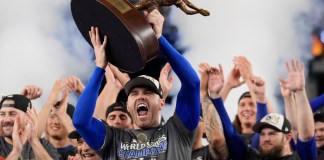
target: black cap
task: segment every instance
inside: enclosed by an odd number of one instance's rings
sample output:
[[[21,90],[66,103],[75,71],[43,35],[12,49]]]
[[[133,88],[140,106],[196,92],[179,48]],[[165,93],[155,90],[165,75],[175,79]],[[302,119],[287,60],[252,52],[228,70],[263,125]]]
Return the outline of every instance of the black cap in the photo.
[[[290,123],[283,115],[275,113],[271,113],[265,116],[258,122],[254,125],[252,129],[256,132],[260,133],[263,128],[265,127],[269,127],[277,130],[286,134],[291,132],[291,125]]]
[[[239,98],[238,103],[239,103],[241,99],[246,98],[251,98],[251,95],[249,91],[247,91],[243,93]]]
[[[73,131],[68,134],[68,138],[73,139],[81,138],[81,135],[76,131],[78,130],[75,130]]]
[[[314,121],[316,122],[321,121],[319,122],[324,122],[324,106],[318,109],[314,112]]]
[[[117,102],[116,102],[112,104],[107,108],[105,116],[107,118],[110,113],[114,111],[121,111],[127,113],[131,119],[130,113],[128,111],[125,103],[121,101]]]
[[[68,104],[66,112],[70,117],[72,120],[75,108],[72,104],[68,103],[67,106]],[[59,107],[61,103],[61,101],[59,101],[53,106],[58,107]]]
[[[12,107],[20,110],[24,112],[26,112],[28,108],[31,108],[32,106],[32,104],[30,100],[24,96],[19,94],[11,94],[13,95],[8,95],[3,97],[0,103],[0,110],[3,107]],[[14,102],[14,104],[4,104],[2,103],[6,100],[13,100]]]
[[[145,75],[141,75],[127,82],[125,86],[125,91],[128,96],[132,89],[134,89],[136,87],[147,87],[151,89],[162,98],[163,96],[163,92],[160,84],[158,80],[157,80],[152,77]]]

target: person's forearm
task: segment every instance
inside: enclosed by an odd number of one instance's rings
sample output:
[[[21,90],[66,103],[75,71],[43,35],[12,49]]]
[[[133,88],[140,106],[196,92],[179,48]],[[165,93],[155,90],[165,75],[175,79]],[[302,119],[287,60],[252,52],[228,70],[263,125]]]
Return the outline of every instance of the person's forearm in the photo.
[[[47,160],[51,160],[53,159],[47,152],[42,145],[38,139],[35,139],[31,141],[30,144],[32,148],[36,160],[41,160],[45,159]]]
[[[41,110],[38,114],[37,116],[38,126],[37,136],[40,138],[42,135],[46,127],[46,123],[50,114],[51,110],[51,108],[54,106],[50,103],[46,102],[42,109]]]
[[[297,109],[298,131],[298,136],[301,141],[307,141],[314,136],[314,129],[315,131],[314,123],[313,114],[307,97],[305,88],[304,90],[296,91],[295,93],[295,97]]]
[[[59,115],[59,117],[66,129],[67,129],[68,133],[69,133],[75,130],[75,127],[74,127],[71,119],[69,115],[65,114],[61,114],[63,115]]]
[[[18,158],[19,158],[21,153],[13,149],[7,157],[5,157],[5,160],[18,160]]]
[[[201,96],[201,102],[203,114],[204,125],[205,131],[209,145],[210,151],[212,154],[213,158],[224,159],[226,159],[228,155],[228,151],[223,133],[223,128],[219,115],[214,106],[211,100],[208,96]]]
[[[266,103],[257,102],[257,110],[256,121],[260,121],[262,118],[268,114],[267,105]]]
[[[224,106],[223,102],[221,98],[215,98],[217,99],[212,99],[212,101],[215,107],[218,112],[223,126],[227,126],[223,128],[224,130],[224,134],[228,149],[229,153],[232,157],[232,158],[237,160],[240,159],[244,159],[246,154],[247,154],[247,147],[248,147],[234,128]]]
[[[188,130],[193,130],[197,127],[199,119],[200,107],[199,109],[200,103],[200,81],[197,74],[190,64],[176,49],[172,47],[166,39],[162,35],[159,40],[160,49],[170,64],[172,68],[180,80],[182,85],[177,97],[176,112],[179,117]]]
[[[313,113],[314,112],[320,108],[324,105],[324,94],[321,95],[311,100],[310,103]]]
[[[221,95],[224,102],[225,102],[227,97],[229,93],[232,89],[230,86],[225,83],[225,84],[221,91]]]
[[[103,77],[105,72],[106,71],[101,68],[97,67],[96,68],[88,84],[80,96],[77,104],[75,110],[74,115],[79,115],[77,116],[73,116],[73,124],[82,137],[92,149],[98,150],[103,145],[106,133],[105,127],[99,120],[92,117],[92,116],[94,112],[96,101],[99,91]]]
[[[107,82],[107,83],[101,92],[97,100],[95,110],[93,116],[99,119],[106,120],[105,114],[108,107],[110,105],[115,102],[116,102],[117,97],[120,90],[120,88],[118,88]]]
[[[298,128],[297,121],[297,111],[296,104],[295,100],[294,95],[291,95],[283,97],[284,100],[285,114],[286,117],[289,121],[290,122],[293,135],[293,138],[296,143],[297,141]]]

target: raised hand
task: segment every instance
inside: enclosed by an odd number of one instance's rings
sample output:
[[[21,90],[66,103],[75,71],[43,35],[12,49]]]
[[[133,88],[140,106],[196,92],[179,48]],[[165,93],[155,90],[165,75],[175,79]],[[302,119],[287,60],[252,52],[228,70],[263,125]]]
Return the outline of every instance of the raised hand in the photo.
[[[209,73],[211,70],[210,66],[208,65],[210,64],[204,63],[200,63],[199,66],[198,71],[200,74],[200,94],[201,98],[203,96],[207,96],[208,94],[208,87]]]
[[[229,74],[226,79],[225,85],[226,85],[232,89],[233,88],[235,88],[241,86],[243,83],[244,85],[244,81],[240,81],[240,79],[241,75],[239,70],[238,67],[234,66],[230,73]]]
[[[242,56],[237,56],[239,57],[234,57],[233,61],[234,65],[238,68],[241,75],[244,80],[245,81],[249,80],[252,75],[252,66],[251,64],[246,57]]]
[[[222,88],[223,88],[224,83],[224,79],[223,70],[221,65],[219,65],[219,68],[213,67],[211,67],[211,69],[209,73],[208,88],[210,95],[211,98],[216,99],[214,98],[218,98],[222,95],[220,93]]]
[[[117,67],[111,64],[109,64],[109,66],[116,79],[120,82],[123,87],[126,85],[126,84],[130,79],[129,75],[126,73],[121,72]]]
[[[288,78],[286,79],[280,79],[281,83],[284,88],[288,89],[293,92],[304,90],[305,86],[304,66],[304,64],[299,62],[298,60],[291,60],[291,64],[289,66],[289,62],[286,62],[286,67],[288,74]]]
[[[62,98],[60,105],[61,106],[55,107],[53,109],[55,114],[59,117],[65,114],[67,114],[66,111],[67,111],[68,101],[69,96],[70,92],[67,90],[66,89],[63,93]]]
[[[24,145],[26,143],[28,136],[30,132],[30,127],[27,122],[26,124],[26,119],[23,118],[19,116],[17,116],[14,123],[12,136],[13,146],[13,151],[19,155],[20,155]]]
[[[20,94],[31,100],[39,98],[42,94],[42,89],[40,87],[33,85],[27,85],[21,90]]]
[[[145,10],[144,15],[146,18],[147,22],[151,24],[157,38],[158,38],[162,35],[162,31],[164,20],[164,18],[162,14],[156,9],[153,10],[153,11],[149,13],[146,11]]]
[[[29,109],[28,107],[27,113],[28,125],[30,128],[30,130],[28,134],[28,142],[32,142],[34,140],[38,140],[38,134],[37,136],[38,129],[39,125],[38,127],[37,112],[34,106],[33,105],[32,109]]]
[[[66,81],[67,81],[66,84],[69,89],[71,92],[75,92],[79,95],[81,95],[81,94],[85,87],[81,80],[77,77],[75,76],[71,76],[69,77],[68,77]]]
[[[170,70],[171,72],[171,67],[169,63],[166,63],[165,65],[160,72],[159,81],[161,85],[163,93],[163,99],[166,99],[168,95],[168,94],[171,89],[173,85],[174,77],[173,75],[169,76]]]
[[[114,73],[112,71],[110,66],[112,65],[110,64],[108,65],[107,65],[105,69],[106,71],[105,77],[106,77],[107,82],[109,85],[113,85],[118,88],[121,89],[123,88],[122,84],[116,79]]]
[[[104,36],[104,40],[102,44],[100,38],[99,33],[99,29],[96,27],[91,27],[91,30],[89,32],[90,39],[94,49],[95,55],[96,61],[95,59],[96,66],[101,67],[99,68],[105,69],[105,66],[106,68],[108,62],[106,56],[105,50],[107,42],[107,36]]]
[[[282,96],[285,97],[289,97],[293,94],[289,89],[285,88],[281,85],[280,87]]]
[[[66,87],[67,81],[64,79],[57,79],[52,88],[49,97],[48,95],[47,103],[52,106],[53,106],[57,103],[59,95],[60,95],[60,91],[61,92],[66,89],[67,89]]]
[[[253,87],[253,91],[256,96],[256,100],[259,102],[264,103],[266,103],[265,90],[265,84],[264,80],[259,77],[253,76],[251,76],[251,80]]]

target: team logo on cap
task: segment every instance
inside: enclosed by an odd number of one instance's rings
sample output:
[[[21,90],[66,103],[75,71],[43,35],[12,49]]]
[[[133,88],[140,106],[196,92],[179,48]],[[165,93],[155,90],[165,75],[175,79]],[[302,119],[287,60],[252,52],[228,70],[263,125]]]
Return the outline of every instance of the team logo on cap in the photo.
[[[149,80],[159,89],[159,82],[152,77],[146,75],[142,75],[138,77],[140,77],[145,78]]]
[[[284,122],[284,117],[282,115],[274,113],[272,113],[268,115],[261,120],[261,122],[264,122],[269,124],[279,129],[280,131],[282,127]]]

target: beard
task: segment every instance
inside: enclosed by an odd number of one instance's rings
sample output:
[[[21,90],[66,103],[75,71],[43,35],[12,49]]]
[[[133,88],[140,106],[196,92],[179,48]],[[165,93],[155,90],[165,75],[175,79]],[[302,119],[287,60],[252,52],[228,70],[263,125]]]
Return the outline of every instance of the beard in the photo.
[[[283,149],[284,145],[283,141],[277,145],[273,146],[274,147],[268,150],[263,150],[262,145],[259,150],[260,150],[261,155],[266,158],[276,158],[280,157]]]
[[[5,127],[9,126],[13,128],[14,124],[14,122],[12,121],[7,121],[9,122],[4,122],[0,125],[3,127]],[[4,128],[0,128],[2,129],[2,136],[4,137],[8,137],[8,138],[12,139],[12,132],[10,133],[6,133],[3,129]]]

